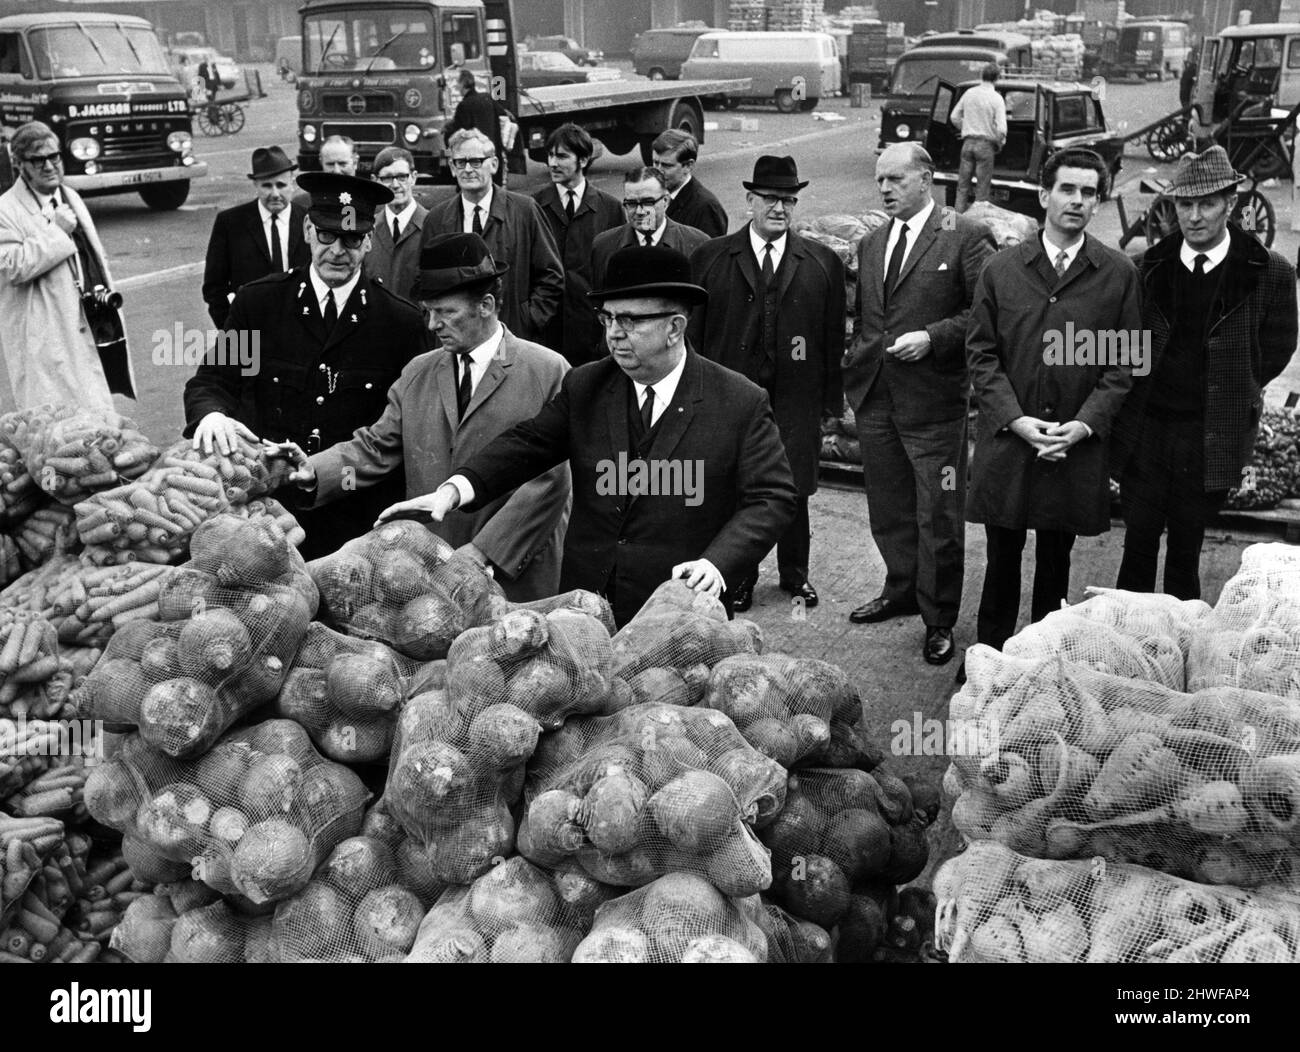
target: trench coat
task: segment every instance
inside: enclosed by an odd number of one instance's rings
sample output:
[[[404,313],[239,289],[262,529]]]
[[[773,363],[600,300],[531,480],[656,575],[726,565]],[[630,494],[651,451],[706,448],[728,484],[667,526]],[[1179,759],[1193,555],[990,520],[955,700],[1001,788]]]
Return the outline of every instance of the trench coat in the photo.
[[[445,349],[430,351],[412,360],[388,391],[386,408],[376,422],[357,430],[352,439],[310,457],[318,476],[314,507],[329,503],[343,493],[344,471],[350,468],[358,490],[367,488],[405,464],[406,499],[430,494],[491,440],[511,426],[536,415],[560,390],[568,365],[558,353],[512,336],[507,328],[498,351],[475,390],[464,417],[457,420],[456,381],[453,358]],[[429,528],[456,548],[472,541],[493,565],[495,575],[510,601],[525,602],[551,596],[559,591],[563,539],[571,505],[570,471],[564,463],[471,512],[457,509]]]
[[[7,409],[26,408],[46,403],[113,409],[112,393],[93,336],[83,312],[72,265],[77,249],[73,238],[42,214],[39,200],[21,178],[0,197],[0,346],[9,374],[13,404],[0,406]],[[77,193],[65,186],[61,190],[106,274],[110,275],[104,250],[88,211]],[[134,398],[135,381],[128,355],[123,352],[116,364],[130,379],[130,390],[119,392]]]
[[[967,360],[980,415],[966,510],[967,521],[1013,529],[1046,529],[1091,537],[1108,531],[1110,523],[1108,444],[1111,426],[1133,384],[1131,367],[1120,364],[1046,364],[1047,335],[1108,330],[1136,332],[1142,327],[1138,271],[1126,257],[1088,235],[1068,271],[1058,278],[1039,237],[993,255],[984,267],[976,289],[966,341]],[[1060,462],[1038,460],[1034,448],[1007,429],[1022,414],[1056,422],[1081,421],[1094,433],[1074,446]]]

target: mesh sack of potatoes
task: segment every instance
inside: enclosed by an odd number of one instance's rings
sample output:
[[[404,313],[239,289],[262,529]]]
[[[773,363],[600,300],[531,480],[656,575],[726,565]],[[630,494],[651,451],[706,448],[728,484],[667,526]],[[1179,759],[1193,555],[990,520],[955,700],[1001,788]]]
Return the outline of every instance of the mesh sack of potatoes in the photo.
[[[518,856],[500,862],[468,887],[449,888],[420,920],[406,963],[525,963],[548,964],[569,963],[577,947],[591,926],[594,912],[582,914],[566,901],[558,885],[558,877]]]
[[[127,905],[109,940],[109,948],[128,962],[146,964],[175,963],[269,963],[275,960],[268,952],[271,918],[269,911],[242,912],[220,898],[217,892],[203,883],[184,876],[156,883],[149,893],[136,896]]]
[[[194,535],[192,561],[141,587],[152,589],[160,621],[136,619],[114,634],[93,674],[75,691],[74,701],[83,717],[101,720],[115,728],[138,726],[145,739],[173,757],[199,757],[239,718],[277,696],[317,606],[315,588],[296,550],[271,520],[241,520],[226,515],[206,522]]]
[[[354,772],[317,754],[304,730],[293,721],[274,719],[227,735],[199,760],[180,761],[156,750],[140,737],[129,737],[114,758],[93,768],[85,787],[85,803],[92,817],[103,824],[139,838],[165,857],[192,865],[192,875],[218,891],[259,905],[287,898],[302,888],[336,844],[359,831],[368,792]]]
[[[923,822],[914,814],[910,790],[901,780],[883,772],[877,777],[856,769],[809,769],[790,773],[784,806],[774,820],[758,832],[761,841],[771,851],[773,879],[771,898],[793,914],[829,930],[848,917],[852,895],[867,891],[872,885],[903,885],[921,874],[929,857]]]
[[[1291,881],[1300,871],[1300,711],[1294,702],[1259,693],[1223,688],[1182,695],[1048,660],[1032,666],[979,646],[968,653],[968,682],[951,703],[952,719],[985,731],[967,736],[968,753],[954,759],[947,786],[956,796],[952,821],[968,839],[993,839],[1029,856],[1056,858],[1100,857],[1139,864],[1200,882],[1250,887]]]
[[[570,719],[561,730],[548,735],[529,766],[529,803],[519,826],[519,851],[537,864],[550,867],[571,856],[596,880],[618,886],[640,886],[666,873],[688,871],[705,877],[728,895],[751,895],[771,886],[770,857],[750,827],[770,821],[780,810],[785,795],[786,771],[747,743],[728,717],[714,710],[651,703],[631,707],[612,717]]]
[[[787,768],[806,766],[855,767],[870,769],[880,762],[883,754],[869,742],[862,727],[863,709],[859,694],[839,667],[817,659],[774,654],[742,654],[722,659],[711,670],[700,706],[723,712],[730,717],[750,745]]]
[[[1068,607],[1070,614],[1109,626],[1125,636],[1142,642],[1145,650],[1154,657],[1160,658],[1167,645],[1149,642],[1155,637],[1174,641],[1185,660],[1194,639],[1205,627],[1213,625],[1215,619],[1213,609],[1201,600],[1183,600],[1161,593],[1137,593],[1115,589],[1088,587],[1088,599]]]
[[[1247,546],[1241,553],[1240,571],[1244,573],[1276,571],[1284,575],[1300,573],[1300,547],[1294,544],[1279,542],[1263,542]],[[1289,583],[1289,587],[1295,587],[1294,578]]]
[[[935,937],[937,948],[955,963],[1289,963],[1300,960],[1300,900],[1288,892],[1267,892],[1200,885],[1143,867],[1114,863],[1101,859],[1067,861],[1027,858],[996,842],[976,842],[938,869],[933,886],[937,904]]]
[[[419,851],[430,880],[465,885],[487,872],[495,861],[514,853],[515,821],[510,811],[522,794],[526,761],[535,748],[542,728],[535,718],[507,702],[482,706],[458,705],[445,689],[432,689],[413,696],[401,707],[384,794],[384,810],[400,824]]]
[[[764,963],[768,962],[768,938],[759,919],[765,910],[758,896],[729,897],[702,876],[686,872],[672,872],[660,877],[644,887],[607,902],[597,910],[592,930],[578,945],[572,956],[573,963]]]
[[[346,764],[388,761],[399,708],[407,692],[410,677],[420,666],[381,643],[345,636],[315,622],[309,626],[271,710],[279,717],[295,720],[307,730],[317,748],[329,758]]]
[[[546,615],[558,610],[566,610],[588,615],[600,622],[611,636],[617,631],[611,607],[607,599],[595,593],[581,589],[575,589],[557,595],[527,602],[507,604],[510,610],[529,610]]]
[[[467,629],[484,623],[507,608],[507,601],[488,570],[467,555],[457,553],[423,524],[410,520],[393,520],[345,544],[337,552],[311,562],[308,567],[321,593],[322,612],[334,628],[352,635],[384,642],[410,658],[425,661],[446,657],[451,644]]]
[[[767,962],[775,964],[833,963],[832,939],[830,933],[820,926],[794,916],[764,898],[761,910],[755,911],[754,918],[767,940]]]
[[[628,683],[636,701],[678,701],[665,698],[665,693],[686,690],[693,705],[702,697],[709,670],[722,659],[737,654],[762,652],[762,635],[757,625],[747,620],[728,621],[725,607],[717,598],[692,590],[681,579],[661,583],[633,618],[613,636],[614,674]]]

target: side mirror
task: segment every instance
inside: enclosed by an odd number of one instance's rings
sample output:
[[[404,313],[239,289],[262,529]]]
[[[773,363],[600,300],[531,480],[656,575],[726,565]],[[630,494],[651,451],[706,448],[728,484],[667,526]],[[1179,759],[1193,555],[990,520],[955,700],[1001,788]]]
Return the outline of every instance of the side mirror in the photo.
[[[463,65],[466,60],[465,44],[457,42],[450,45],[451,65],[456,66]]]

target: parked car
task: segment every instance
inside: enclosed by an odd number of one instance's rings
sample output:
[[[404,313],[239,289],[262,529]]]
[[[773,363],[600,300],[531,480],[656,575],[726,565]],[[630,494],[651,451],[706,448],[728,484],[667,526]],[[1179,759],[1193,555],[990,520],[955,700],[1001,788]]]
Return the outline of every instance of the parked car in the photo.
[[[559,52],[578,65],[597,66],[604,60],[603,52],[582,47],[572,38],[561,36],[543,36],[526,39],[525,46],[532,51]]]
[[[1044,83],[1029,79],[998,80],[996,88],[1006,101],[1008,132],[1006,144],[995,157],[990,202],[1008,210],[1041,219],[1044,213],[1037,198],[1042,166],[1051,154],[1068,147],[1086,147],[1100,154],[1108,162],[1112,186],[1121,166],[1123,139],[1108,129],[1100,97],[1087,86]],[[948,205],[954,205],[960,158],[960,135],[949,119],[956,100],[981,81],[972,80],[956,85],[941,81],[934,92],[924,143],[935,163],[934,185],[944,188]]]
[[[703,34],[723,31],[701,26],[697,27],[679,26],[647,30],[638,35],[633,43],[633,53],[634,72],[653,80],[680,79],[682,74],[682,65],[689,56],[696,40]]]
[[[195,46],[171,47],[167,52],[172,71],[179,76],[181,68],[181,56],[187,57],[189,61],[189,71],[191,76],[196,75],[199,67],[204,61],[215,61],[222,87],[228,89],[233,88],[242,81],[242,71],[233,59],[217,52],[214,48]]]
[[[612,67],[584,67],[578,65],[561,53],[549,51],[519,51],[518,56],[520,86],[526,89],[559,85],[617,80],[621,79],[621,71]]]
[[[720,101],[732,108],[742,103],[774,103],[782,113],[813,110],[823,96],[833,96],[841,89],[842,73],[834,38],[827,33],[795,31],[783,32],[735,31],[703,34],[696,40],[689,57],[682,67],[682,78],[688,80],[750,79],[749,90],[720,97]]]

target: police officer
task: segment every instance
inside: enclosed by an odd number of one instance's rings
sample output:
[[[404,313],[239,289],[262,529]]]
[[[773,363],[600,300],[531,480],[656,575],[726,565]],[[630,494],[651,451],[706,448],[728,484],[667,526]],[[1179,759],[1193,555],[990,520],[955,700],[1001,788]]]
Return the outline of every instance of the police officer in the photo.
[[[236,438],[295,442],[310,454],[350,438],[356,429],[375,422],[383,413],[388,390],[407,363],[425,350],[424,325],[417,306],[362,274],[362,261],[369,250],[375,211],[392,199],[392,192],[381,184],[351,176],[325,172],[305,174],[297,181],[312,197],[303,232],[311,254],[311,264],[243,285],[231,306],[224,340],[216,344],[185,389],[186,436],[205,452],[230,450]],[[381,510],[404,496],[404,479],[390,477],[385,483],[344,499],[325,510],[296,512],[308,537],[301,550],[307,560],[331,553],[347,540],[367,532]],[[247,347],[255,352],[238,361],[230,348]]]

